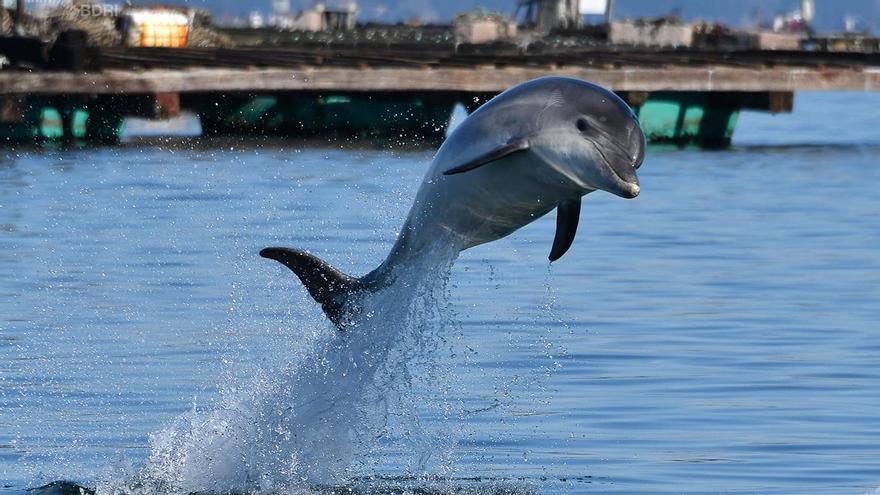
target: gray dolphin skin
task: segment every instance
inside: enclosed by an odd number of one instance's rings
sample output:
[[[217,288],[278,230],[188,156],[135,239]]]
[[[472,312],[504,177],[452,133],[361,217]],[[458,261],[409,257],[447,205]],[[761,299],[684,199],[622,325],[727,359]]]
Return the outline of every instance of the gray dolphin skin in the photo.
[[[393,281],[395,268],[413,261],[435,242],[447,242],[462,250],[502,238],[557,208],[557,227],[549,258],[552,262],[560,258],[572,244],[577,229],[582,196],[599,189],[627,199],[638,196],[640,188],[636,172],[645,157],[645,137],[632,110],[614,93],[595,84],[566,77],[543,77],[516,86],[500,94],[479,108],[451,133],[433,159],[398,238],[388,257],[376,270],[361,278],[347,276],[316,257],[303,251],[286,248],[265,248],[259,255],[281,262],[294,272],[337,327],[344,328],[344,313],[352,309],[349,304],[357,295],[378,290]]]

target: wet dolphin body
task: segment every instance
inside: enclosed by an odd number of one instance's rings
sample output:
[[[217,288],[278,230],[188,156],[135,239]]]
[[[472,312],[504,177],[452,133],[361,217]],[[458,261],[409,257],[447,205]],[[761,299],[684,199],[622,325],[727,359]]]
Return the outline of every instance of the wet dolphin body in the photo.
[[[294,272],[337,327],[345,327],[344,315],[357,295],[376,290],[392,282],[395,268],[415,259],[433,243],[443,239],[462,250],[504,237],[556,208],[557,228],[549,258],[553,262],[567,251],[574,239],[578,223],[582,196],[599,189],[626,198],[635,198],[640,192],[636,171],[645,157],[645,137],[633,112],[618,96],[600,86],[572,78],[544,77],[513,87],[489,101],[467,118],[443,143],[427,172],[396,243],[387,258],[378,269],[361,278],[348,277],[318,258],[300,250],[276,247],[263,249],[259,255],[280,261]]]

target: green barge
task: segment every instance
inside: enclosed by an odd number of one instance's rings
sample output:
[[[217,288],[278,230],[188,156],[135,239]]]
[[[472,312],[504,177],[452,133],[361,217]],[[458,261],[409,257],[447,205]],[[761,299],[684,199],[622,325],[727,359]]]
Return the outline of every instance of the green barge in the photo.
[[[176,105],[199,116],[203,135],[242,135],[296,138],[342,138],[429,141],[442,139],[456,104],[463,104],[470,112],[492,95],[462,97],[456,94],[382,93],[282,93],[267,94],[240,94],[197,93],[180,95]],[[751,108],[776,111],[791,111],[791,96],[749,93],[678,92],[661,91],[650,93],[621,92],[621,96],[633,107],[650,142],[716,148],[729,146],[741,110]],[[36,95],[22,98],[10,105],[7,100],[6,113],[18,116],[0,120],[0,140],[8,144],[68,142],[116,143],[121,139],[127,116],[158,118],[160,112],[142,110],[149,105],[103,99],[50,97]]]

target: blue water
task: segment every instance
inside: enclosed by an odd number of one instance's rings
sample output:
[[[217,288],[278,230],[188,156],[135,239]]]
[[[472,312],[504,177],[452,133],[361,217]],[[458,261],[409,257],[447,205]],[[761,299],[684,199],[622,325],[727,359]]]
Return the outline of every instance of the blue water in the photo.
[[[419,486],[420,473],[485,490],[502,485],[542,493],[635,493],[866,494],[880,487],[880,200],[880,135],[873,109],[880,107],[880,95],[864,94],[798,94],[794,115],[742,115],[732,150],[718,152],[652,148],[640,173],[643,194],[631,202],[598,192],[585,198],[578,237],[568,254],[550,267],[547,260],[555,225],[552,213],[503,240],[464,252],[453,269],[441,317],[452,323],[436,334],[427,374],[410,379],[404,402],[419,405],[417,444],[443,450],[441,458],[412,467],[405,444],[389,440],[361,464],[359,474]],[[267,244],[307,248],[347,272],[361,275],[375,267],[388,251],[431,157],[431,151],[317,148],[274,142],[222,140],[75,150],[0,151],[0,483],[3,491],[18,492],[53,480],[70,479],[88,486],[139,468],[149,454],[149,436],[188,411],[217,408],[219,390],[285,358],[311,332],[326,330],[319,310],[289,271],[255,254]]]

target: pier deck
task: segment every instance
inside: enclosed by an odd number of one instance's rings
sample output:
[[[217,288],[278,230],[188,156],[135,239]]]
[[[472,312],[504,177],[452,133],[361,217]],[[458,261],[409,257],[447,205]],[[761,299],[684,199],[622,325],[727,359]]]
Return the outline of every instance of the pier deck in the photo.
[[[119,94],[135,92],[277,91],[410,92],[459,92],[496,93],[521,82],[547,74],[565,75],[588,80],[617,91],[770,91],[837,90],[880,91],[880,54],[766,50],[717,50],[629,48],[553,49],[522,51],[509,47],[467,45],[459,49],[427,44],[416,46],[375,45],[233,48],[145,48],[101,47],[85,62],[90,71],[0,70],[0,94]]]
[[[289,91],[400,92],[462,92],[488,93],[501,91],[523,81],[546,75],[564,75],[591,81],[617,91],[698,91],[789,92],[816,90],[880,91],[880,67],[843,68],[839,67],[785,67],[759,68],[712,66],[702,67],[625,67],[597,68],[570,66],[560,67],[498,67],[493,65],[469,67],[427,67],[423,68],[369,67],[241,68],[196,67],[168,69],[111,69],[95,72],[0,71],[0,94],[103,94],[236,91],[255,92]]]

